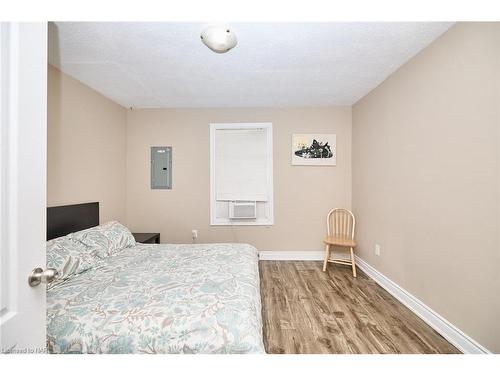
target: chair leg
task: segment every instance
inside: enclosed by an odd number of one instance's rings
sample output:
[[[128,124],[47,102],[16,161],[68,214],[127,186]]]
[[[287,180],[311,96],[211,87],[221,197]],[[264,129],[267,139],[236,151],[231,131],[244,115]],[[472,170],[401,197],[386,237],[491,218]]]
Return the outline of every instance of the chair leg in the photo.
[[[327,264],[328,263],[330,247],[329,244],[326,244],[325,247],[325,254],[323,268],[323,272],[327,271],[326,270]]]
[[[352,246],[350,249],[351,258],[352,268],[353,277],[357,277],[356,273],[356,269],[354,253]]]

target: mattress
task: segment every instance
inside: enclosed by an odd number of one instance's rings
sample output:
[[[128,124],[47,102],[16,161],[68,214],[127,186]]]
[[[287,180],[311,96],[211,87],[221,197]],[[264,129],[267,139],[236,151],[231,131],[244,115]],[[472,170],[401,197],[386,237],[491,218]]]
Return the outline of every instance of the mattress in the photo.
[[[197,245],[137,244],[103,260],[99,264],[56,285],[47,291],[47,331],[48,349],[50,353],[264,353],[262,334],[261,306],[257,249],[247,244],[203,244]]]

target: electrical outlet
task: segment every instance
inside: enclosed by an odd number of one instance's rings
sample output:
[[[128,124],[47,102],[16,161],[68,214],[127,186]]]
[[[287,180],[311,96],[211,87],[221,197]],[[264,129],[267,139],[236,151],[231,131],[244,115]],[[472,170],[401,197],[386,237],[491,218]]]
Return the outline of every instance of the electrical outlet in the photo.
[[[198,231],[196,229],[192,229],[192,240],[195,241],[197,239],[198,235]]]
[[[376,256],[380,256],[381,250],[381,248],[379,244],[375,244],[375,247],[374,252]]]

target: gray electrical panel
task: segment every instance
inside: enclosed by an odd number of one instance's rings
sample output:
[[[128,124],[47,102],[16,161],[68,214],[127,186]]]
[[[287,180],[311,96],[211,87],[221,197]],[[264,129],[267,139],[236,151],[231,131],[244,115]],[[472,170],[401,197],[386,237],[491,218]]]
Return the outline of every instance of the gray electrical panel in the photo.
[[[151,147],[151,189],[171,189],[172,185],[172,174],[171,170],[172,162],[172,147]]]

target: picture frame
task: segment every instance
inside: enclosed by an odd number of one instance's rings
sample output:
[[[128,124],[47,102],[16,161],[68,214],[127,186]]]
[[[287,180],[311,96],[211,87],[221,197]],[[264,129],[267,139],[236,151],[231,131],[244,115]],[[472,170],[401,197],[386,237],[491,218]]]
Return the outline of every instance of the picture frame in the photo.
[[[291,153],[291,164],[298,166],[336,166],[336,134],[325,134],[292,134]]]

